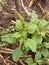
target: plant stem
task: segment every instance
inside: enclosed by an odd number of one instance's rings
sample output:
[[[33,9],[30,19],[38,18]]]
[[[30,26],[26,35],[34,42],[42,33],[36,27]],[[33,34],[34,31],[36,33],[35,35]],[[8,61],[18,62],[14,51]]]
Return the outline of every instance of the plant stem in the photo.
[[[18,17],[22,22],[24,25],[24,19],[18,11],[16,11],[16,13]]]
[[[35,24],[39,24],[42,20],[47,18],[49,14],[47,12],[43,17],[36,22],[35,23]]]

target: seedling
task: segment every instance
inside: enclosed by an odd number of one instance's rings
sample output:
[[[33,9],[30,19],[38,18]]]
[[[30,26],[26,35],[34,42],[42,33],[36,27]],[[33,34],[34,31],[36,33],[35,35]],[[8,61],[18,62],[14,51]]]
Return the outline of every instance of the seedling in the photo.
[[[16,44],[17,40],[19,43],[19,47],[15,49],[12,55],[13,61],[16,61],[14,62],[18,61],[19,57],[21,57],[22,54],[23,56],[28,54],[29,50],[30,51],[34,53],[34,58],[29,57],[31,58],[26,58],[24,62],[28,64],[29,65],[38,65],[36,64],[41,65],[48,62],[47,59],[49,59],[49,50],[48,52],[49,45],[49,41],[46,40],[46,38],[49,39],[49,38],[46,37],[47,31],[48,29],[49,31],[49,22],[48,22],[45,20],[48,15],[47,12],[45,16],[44,16],[40,19],[38,19],[38,15],[36,13],[32,13],[32,17],[30,21],[31,22],[28,22],[24,21],[24,20],[20,14],[19,18],[21,19],[16,20],[15,27],[16,31],[14,33],[6,34],[1,36],[1,41],[6,42],[10,44]],[[24,50],[24,51],[23,52],[23,50]],[[33,55],[33,54],[32,53],[32,55]]]

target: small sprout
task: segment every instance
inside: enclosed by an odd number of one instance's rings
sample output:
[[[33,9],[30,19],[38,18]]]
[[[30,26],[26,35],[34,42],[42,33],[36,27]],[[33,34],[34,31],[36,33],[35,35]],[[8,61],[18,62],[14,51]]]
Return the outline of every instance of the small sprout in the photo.
[[[49,39],[46,35],[48,30],[49,30],[49,22],[48,22],[44,19],[49,15],[47,14],[40,19],[38,19],[38,15],[36,13],[32,13],[32,17],[30,22],[29,23],[24,21],[24,20],[21,15],[17,12],[17,14],[19,18],[20,19],[16,20],[15,27],[13,28],[14,27],[10,28],[10,30],[8,29],[7,28],[8,32],[12,29],[13,31],[13,33],[6,34],[1,36],[1,41],[13,44],[14,43],[16,43],[18,41],[20,45],[19,46],[19,47],[15,49],[12,55],[13,61],[16,61],[14,62],[18,61],[22,54],[23,55],[27,55],[29,51],[33,54],[30,54],[34,56],[34,59],[33,57],[25,58],[26,61],[23,61],[29,65],[37,65],[37,63],[40,65],[41,65],[46,62],[44,62],[45,60],[43,59],[49,58],[49,50],[48,52],[49,46]],[[16,29],[15,32],[13,29]]]

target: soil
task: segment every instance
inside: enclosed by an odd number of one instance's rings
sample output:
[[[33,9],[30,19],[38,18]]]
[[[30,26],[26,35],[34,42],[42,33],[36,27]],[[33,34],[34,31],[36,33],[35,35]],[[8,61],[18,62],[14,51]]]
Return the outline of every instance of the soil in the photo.
[[[30,16],[28,16],[22,7],[21,4],[20,0],[7,0],[7,4],[4,6],[2,11],[0,11],[0,27],[1,27],[5,29],[10,26],[13,25],[12,20],[15,21],[17,20],[15,19],[19,19],[18,18],[14,11],[12,11],[12,9],[16,9],[23,17],[25,20],[25,21],[29,21],[30,20]],[[36,12],[39,16],[40,19],[45,13],[43,13],[43,12],[39,6],[38,4],[39,2],[42,7],[45,12],[45,8],[48,13],[49,11],[49,0],[36,0],[36,2],[34,2],[34,4],[29,8],[28,6],[30,1],[31,0],[24,0],[24,4],[26,8],[27,7],[30,11],[31,8],[32,12],[33,10],[36,11]],[[1,53],[0,56],[0,65],[21,65],[20,62],[16,63],[12,61],[11,57],[11,53],[7,54],[7,52],[5,53]],[[19,45],[14,44],[16,45],[10,45],[12,44],[8,45],[7,48],[14,50],[12,49],[14,49]],[[7,47],[5,47],[1,48],[0,49],[1,51],[2,49],[6,50],[4,48],[6,48]],[[47,19],[49,22],[49,17]],[[1,44],[3,43],[1,42],[0,42]],[[10,52],[11,52],[11,51],[10,50]]]

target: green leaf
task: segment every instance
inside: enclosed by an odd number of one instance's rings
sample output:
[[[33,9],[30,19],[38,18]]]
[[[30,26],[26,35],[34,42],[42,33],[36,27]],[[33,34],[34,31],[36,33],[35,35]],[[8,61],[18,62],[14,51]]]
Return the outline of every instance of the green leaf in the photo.
[[[14,62],[15,60],[15,62],[18,61],[19,58],[22,54],[22,52],[20,48],[16,48],[13,52],[12,57]]]
[[[23,31],[22,33],[22,37],[26,38],[27,36],[27,31]]]
[[[45,57],[48,57],[49,55],[48,49],[44,48],[41,50],[41,54]]]
[[[22,31],[21,35],[22,35],[20,39],[19,40],[19,41],[21,44],[25,42],[25,40],[27,37],[27,31]]]
[[[25,42],[25,38],[21,37],[19,40],[20,44],[23,44]]]
[[[49,29],[49,24],[47,27],[48,31]]]
[[[36,22],[38,19],[38,15],[37,14],[33,12],[31,17],[31,21],[29,21],[33,23]]]
[[[8,32],[14,31],[15,29],[15,27],[14,26],[10,26],[5,30]]]
[[[42,43],[42,36],[37,34],[33,34],[32,38],[36,43],[38,45]]]
[[[47,20],[41,20],[39,24],[38,25],[39,28],[43,30],[43,29],[47,29],[44,27],[49,23],[45,21]]]
[[[46,48],[49,48],[49,43],[45,42],[44,45]]]
[[[31,50],[30,49],[27,41],[26,39],[24,42],[24,47],[26,50],[27,51]]]
[[[27,32],[31,34],[38,30],[38,28],[36,24],[29,24],[27,31]]]
[[[16,32],[11,36],[13,37],[17,38],[16,39],[21,37],[21,33],[20,32]]]
[[[37,60],[41,59],[41,53],[40,52],[36,52],[35,59]]]
[[[33,59],[31,58],[27,58],[25,62],[29,65],[32,65],[33,63]]]
[[[38,65],[35,63],[31,64],[34,65]]]
[[[11,36],[13,35],[11,34],[7,34],[1,37],[1,41],[7,42],[10,43],[16,43],[16,38]]]
[[[40,65],[42,65],[43,61],[42,59],[38,60],[37,59],[37,63]]]
[[[46,37],[43,39],[47,42],[49,42],[49,37]]]
[[[45,37],[46,31],[44,30],[42,31],[41,32],[41,36],[44,37]]]
[[[16,20],[16,30],[18,30],[18,31],[23,29],[23,25],[21,21],[22,20]]]
[[[34,41],[31,39],[27,39],[25,43],[24,44],[28,45],[26,46],[30,48],[32,52],[36,52],[36,45],[35,41]]]

